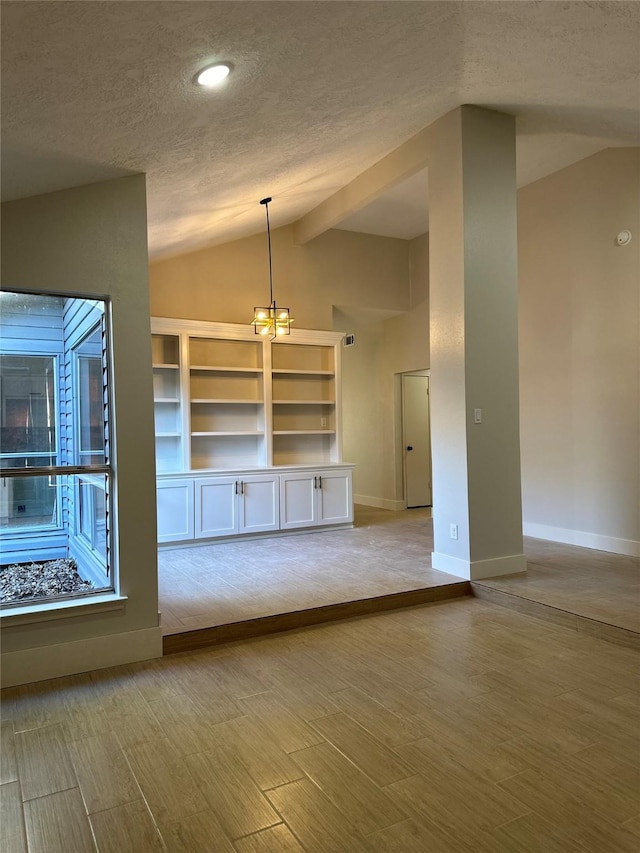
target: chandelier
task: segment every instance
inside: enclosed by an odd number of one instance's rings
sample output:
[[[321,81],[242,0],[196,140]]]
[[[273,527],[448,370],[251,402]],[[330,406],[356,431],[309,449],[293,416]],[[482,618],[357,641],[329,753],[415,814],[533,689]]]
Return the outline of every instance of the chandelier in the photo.
[[[268,204],[273,200],[269,197],[260,200],[260,204],[265,206],[266,213],[268,248],[270,305],[254,308],[254,317],[252,323],[255,333],[263,336],[267,336],[272,340],[277,337],[290,334],[292,320],[289,308],[284,308],[277,306],[273,294],[272,263],[272,257],[269,212]]]

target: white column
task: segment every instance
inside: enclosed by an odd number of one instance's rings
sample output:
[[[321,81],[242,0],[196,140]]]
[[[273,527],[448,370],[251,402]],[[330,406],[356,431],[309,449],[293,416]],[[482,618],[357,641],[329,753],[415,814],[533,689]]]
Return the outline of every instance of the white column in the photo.
[[[431,397],[434,527],[433,568],[472,580],[527,570],[523,551],[519,438],[516,192],[515,175],[515,118],[475,106],[462,106],[432,126],[433,134],[429,160]]]

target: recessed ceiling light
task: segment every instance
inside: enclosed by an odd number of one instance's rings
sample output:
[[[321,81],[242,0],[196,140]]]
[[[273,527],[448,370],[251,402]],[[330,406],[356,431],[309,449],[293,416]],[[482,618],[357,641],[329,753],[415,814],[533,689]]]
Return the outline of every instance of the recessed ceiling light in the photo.
[[[201,70],[195,77],[195,82],[204,87],[211,88],[218,86],[229,74],[231,70],[231,66],[227,63],[216,63]]]

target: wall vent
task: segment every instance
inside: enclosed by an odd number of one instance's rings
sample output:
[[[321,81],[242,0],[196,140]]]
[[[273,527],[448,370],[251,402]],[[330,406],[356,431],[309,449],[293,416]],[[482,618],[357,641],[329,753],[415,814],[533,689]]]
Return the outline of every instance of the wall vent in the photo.
[[[343,339],[343,346],[345,347],[354,346],[355,344],[355,334],[351,333],[352,334],[346,334]]]

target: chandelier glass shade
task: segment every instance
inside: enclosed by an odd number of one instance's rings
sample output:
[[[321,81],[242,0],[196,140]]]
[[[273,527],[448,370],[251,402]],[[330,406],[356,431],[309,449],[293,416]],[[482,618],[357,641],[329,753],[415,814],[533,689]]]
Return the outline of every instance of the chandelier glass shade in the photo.
[[[260,204],[265,205],[266,213],[268,245],[270,302],[268,306],[254,307],[254,317],[252,321],[255,333],[263,336],[267,336],[272,340],[277,337],[290,334],[292,319],[289,308],[284,308],[277,305],[273,295],[272,260],[269,213],[268,204],[273,200],[269,197],[261,200]]]
[[[277,307],[275,300],[267,307],[254,307],[254,318],[252,322],[256,334],[268,336],[272,339],[278,336],[286,335],[290,334],[290,325],[293,321],[288,308]]]

